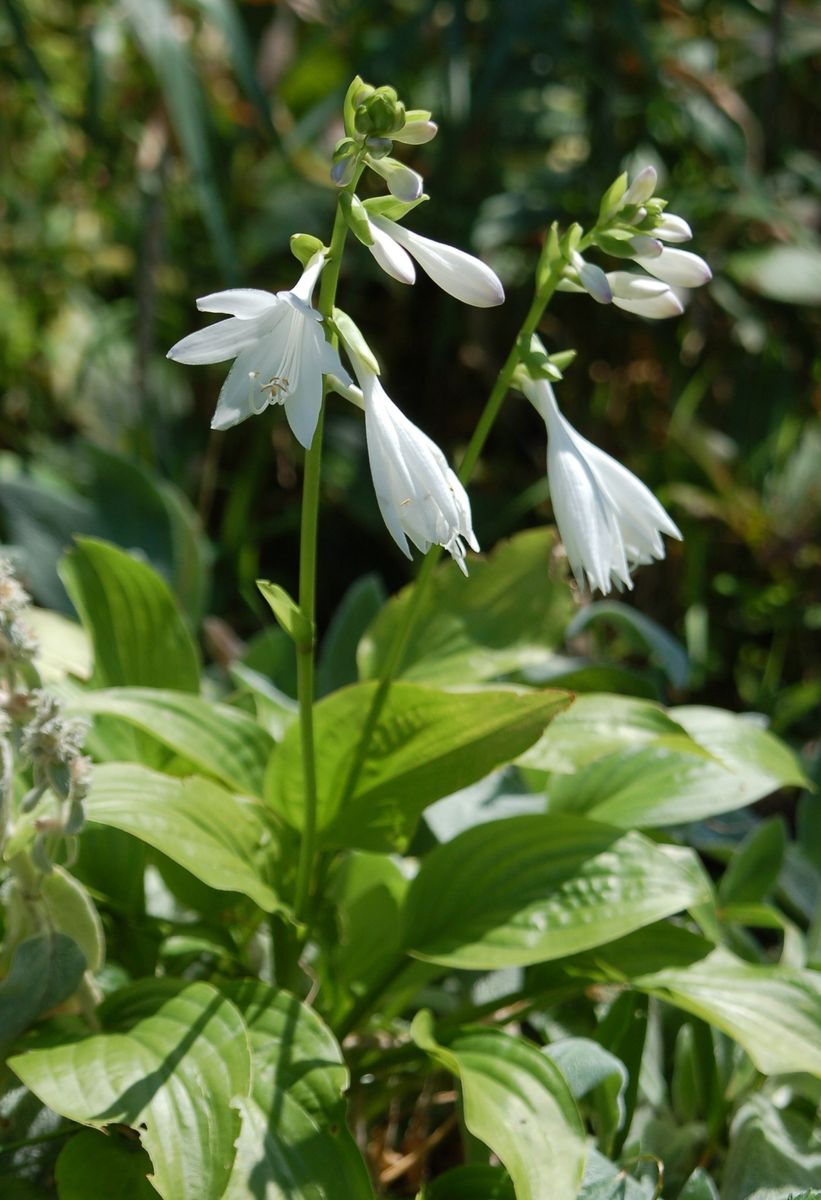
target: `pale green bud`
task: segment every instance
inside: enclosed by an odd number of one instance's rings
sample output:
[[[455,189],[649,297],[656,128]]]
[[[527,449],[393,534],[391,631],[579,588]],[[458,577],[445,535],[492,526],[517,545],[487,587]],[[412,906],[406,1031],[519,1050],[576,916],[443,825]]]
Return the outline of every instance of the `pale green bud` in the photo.
[[[290,239],[290,251],[305,268],[317,252],[327,249],[318,237],[304,233],[294,233]]]

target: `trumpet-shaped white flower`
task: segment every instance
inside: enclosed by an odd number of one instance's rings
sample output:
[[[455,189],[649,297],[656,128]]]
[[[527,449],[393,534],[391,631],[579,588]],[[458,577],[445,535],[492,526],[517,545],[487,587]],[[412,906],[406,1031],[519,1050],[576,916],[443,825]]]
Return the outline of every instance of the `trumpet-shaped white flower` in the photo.
[[[522,384],[525,393],[545,420],[548,436],[548,480],[555,519],[574,575],[581,588],[590,587],[608,595],[612,587],[632,589],[631,571],[637,566],[665,556],[662,533],[681,540],[681,532],[646,486],[633,474],[614,459],[581,436],[560,412],[550,383],[546,380],[529,380]]]
[[[490,267],[477,258],[459,249],[422,236],[381,215],[366,214],[374,243],[368,248],[384,271],[402,283],[411,284],[415,281],[415,269],[412,259],[416,260],[429,277],[446,293],[463,302],[478,307],[491,307],[501,304],[505,297],[502,283]]]
[[[623,271],[608,272],[607,277],[611,290],[614,305],[627,311],[653,319],[662,319],[683,314],[683,307],[676,293],[664,282],[641,274]]]
[[[473,532],[470,504],[464,488],[450,467],[439,447],[408,419],[386,394],[376,374],[346,343],[361,388],[370,466],[379,508],[389,532],[405,555],[411,557],[408,539],[424,554],[435,544],[441,545],[449,552],[463,573],[467,575],[465,543],[476,551],[480,548]]]
[[[293,433],[305,448],[310,446],[321,409],[323,389],[322,376],[328,373],[349,381],[336,350],[324,338],[321,315],[311,305],[312,291],[326,260],[321,252],[313,256],[294,289],[274,294],[256,289],[231,289],[199,298],[196,305],[203,312],[231,314],[229,318],[185,337],[170,349],[167,357],[181,363],[197,365],[236,359],[223,385],[211,426],[224,431],[273,404],[282,404]]]
[[[644,268],[650,274],[668,284],[685,288],[695,288],[705,284],[711,280],[712,273],[707,263],[700,257],[691,252],[666,246],[659,253],[652,256],[637,254],[633,256],[634,261]]]

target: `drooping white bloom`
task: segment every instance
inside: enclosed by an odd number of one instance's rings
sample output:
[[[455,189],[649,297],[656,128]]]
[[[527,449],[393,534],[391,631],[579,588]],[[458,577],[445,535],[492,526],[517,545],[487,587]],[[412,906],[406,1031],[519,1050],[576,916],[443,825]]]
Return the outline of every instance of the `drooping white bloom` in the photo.
[[[386,181],[389,191],[395,198],[407,203],[412,203],[421,197],[423,189],[423,180],[419,174],[404,164],[388,156],[384,157],[377,157],[373,155],[368,155],[366,160],[369,166]]]
[[[167,357],[182,363],[197,365],[236,359],[223,385],[211,425],[213,429],[225,430],[273,404],[282,404],[294,435],[305,448],[310,446],[321,409],[323,389],[322,376],[331,373],[343,380],[349,380],[336,351],[324,338],[321,315],[310,305],[313,289],[326,260],[320,251],[311,259],[294,288],[274,294],[256,289],[230,289],[200,298],[196,305],[203,312],[231,314],[229,318],[185,337],[170,349]]]
[[[681,540],[681,532],[646,486],[620,463],[581,436],[560,412],[550,383],[546,380],[529,380],[522,384],[525,393],[545,420],[548,436],[548,480],[555,519],[574,575],[581,588],[597,589],[607,595],[612,587],[632,589],[631,571],[637,566],[665,556],[662,533]]]
[[[505,299],[502,283],[490,267],[477,258],[459,249],[412,232],[385,216],[368,213],[368,220],[373,241],[369,249],[384,271],[402,283],[410,284],[415,281],[414,259],[434,282],[448,294],[465,303],[478,307],[491,307],[501,304]]]
[[[473,532],[470,504],[464,488],[450,467],[439,447],[408,419],[386,394],[377,376],[346,343],[361,389],[370,466],[379,508],[389,532],[405,555],[411,557],[408,539],[424,554],[435,544],[442,545],[451,555],[463,573],[467,575],[465,543],[476,551],[480,548]]]
[[[691,252],[666,246],[656,256],[633,255],[634,261],[652,275],[668,284],[686,288],[701,287],[712,279],[712,273],[707,263],[700,257]]]
[[[640,274],[624,271],[614,271],[607,274],[614,305],[627,311],[653,319],[662,319],[682,315],[683,307],[676,293],[663,281]]]

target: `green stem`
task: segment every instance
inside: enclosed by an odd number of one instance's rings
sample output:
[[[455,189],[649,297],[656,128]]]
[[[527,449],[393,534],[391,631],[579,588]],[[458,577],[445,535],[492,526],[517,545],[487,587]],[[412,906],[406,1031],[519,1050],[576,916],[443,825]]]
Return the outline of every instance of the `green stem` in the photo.
[[[319,513],[324,402],[312,443],[305,456],[300,539],[299,608],[311,627],[311,638],[297,642],[297,692],[303,771],[305,805],[295,890],[294,912],[298,921],[306,917],[316,850],[317,797],[313,713],[315,685],[315,628],[318,518]],[[333,312],[347,228],[342,208],[338,203],[327,260],[322,276],[318,309],[327,323]],[[331,341],[336,346],[336,336],[332,334]],[[351,191],[357,182],[355,178],[350,185]]]
[[[385,703],[391,685],[402,663],[406,650],[417,624],[433,573],[442,553],[442,546],[435,546],[428,552],[417,576],[380,672],[379,677],[346,778],[340,801],[341,808],[353,794],[364,764],[370,742]],[[458,472],[459,479],[464,484],[468,483],[503,403],[520,360],[520,347],[536,330],[547,306],[555,292],[564,268],[564,261],[560,260],[553,268],[541,289],[535,294],[508,356],[500,371],[467,447]]]

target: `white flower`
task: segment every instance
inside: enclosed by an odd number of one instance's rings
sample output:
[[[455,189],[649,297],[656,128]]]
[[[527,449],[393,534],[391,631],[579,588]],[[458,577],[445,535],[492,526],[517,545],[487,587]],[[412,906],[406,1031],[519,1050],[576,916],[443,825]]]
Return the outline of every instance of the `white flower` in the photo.
[[[614,305],[627,311],[653,319],[662,319],[683,314],[683,307],[676,293],[664,282],[641,274],[624,271],[614,271],[607,274]]]
[[[669,247],[664,247],[659,254],[653,256],[633,255],[634,261],[644,268],[647,272],[666,283],[676,286],[687,288],[699,287],[711,280],[712,273],[707,263],[697,255],[687,251]]]
[[[673,243],[685,242],[692,238],[692,231],[688,223],[682,218],[674,214],[664,212],[657,220],[652,232],[654,237]]]
[[[631,571],[637,566],[665,556],[661,533],[681,540],[681,533],[660,504],[642,482],[622,465],[581,436],[560,412],[550,383],[544,379],[523,382],[523,389],[546,423],[548,435],[548,480],[555,519],[574,575],[581,588],[589,587],[608,594],[612,586],[632,588]]]
[[[321,409],[323,390],[322,375],[332,373],[344,381],[349,379],[336,352],[323,335],[320,315],[310,304],[315,282],[326,261],[321,251],[313,256],[294,289],[274,294],[256,289],[230,289],[200,298],[196,304],[202,312],[231,314],[230,318],[187,336],[173,346],[167,356],[178,362],[196,365],[236,359],[223,385],[211,426],[222,431],[265,409],[269,404],[282,404],[293,433],[305,448],[310,446]]]
[[[407,418],[386,394],[377,376],[346,343],[362,392],[370,466],[379,508],[389,532],[405,555],[411,557],[408,539],[424,554],[434,544],[443,545],[466,576],[465,541],[475,552],[480,548],[473,532],[470,505],[466,492],[437,445]]]
[[[625,192],[620,203],[620,207],[624,207],[643,204],[653,197],[658,181],[657,172],[653,166],[649,165],[643,168],[635,177]]]
[[[386,181],[389,191],[395,198],[407,203],[412,203],[421,197],[423,189],[423,181],[420,175],[404,164],[390,157],[378,157],[369,154],[366,159],[369,166]]]
[[[422,236],[407,229],[384,216],[368,213],[367,217],[374,242],[369,248],[382,269],[400,282],[411,284],[415,281],[415,270],[411,257],[415,259],[430,278],[448,294],[465,303],[478,307],[492,307],[504,302],[504,289],[496,274],[481,260],[459,249]]]

